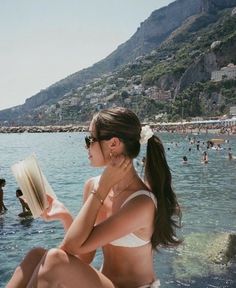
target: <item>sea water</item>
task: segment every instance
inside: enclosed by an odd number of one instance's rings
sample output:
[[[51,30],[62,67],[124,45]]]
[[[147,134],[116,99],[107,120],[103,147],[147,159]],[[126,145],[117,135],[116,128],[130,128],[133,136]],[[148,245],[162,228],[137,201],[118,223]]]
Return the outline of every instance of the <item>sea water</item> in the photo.
[[[4,202],[8,209],[7,213],[0,216],[0,288],[5,286],[15,268],[27,251],[33,247],[42,246],[48,248],[54,247],[62,241],[64,230],[58,222],[45,222],[41,219],[22,219],[17,216],[21,211],[20,203],[15,195],[17,184],[12,174],[10,166],[35,152],[39,164],[58,197],[75,216],[81,207],[84,182],[90,177],[100,174],[102,170],[90,168],[86,149],[84,145],[84,133],[50,133],[38,134],[24,133],[22,134],[0,134],[0,178],[6,178],[6,185],[4,189]],[[172,172],[174,189],[181,205],[183,214],[183,226],[181,234],[184,239],[193,236],[195,247],[189,252],[191,265],[199,261],[196,254],[197,249],[205,249],[201,245],[202,239],[225,232],[236,233],[236,160],[228,161],[228,147],[232,147],[232,152],[236,156],[236,136],[223,136],[227,141],[222,145],[223,149],[218,151],[214,150],[207,150],[209,157],[209,164],[201,164],[202,152],[206,150],[206,141],[211,138],[219,136],[206,134],[194,135],[163,133],[159,135],[165,146],[167,159]],[[181,250],[169,249],[161,249],[154,257],[155,270],[161,281],[161,287],[165,288],[184,287],[194,287],[198,288],[213,287],[236,287],[235,261],[230,265],[211,270],[203,266],[203,271],[194,271],[197,266],[189,267],[193,275],[185,276],[177,271],[180,267],[178,260],[181,256]],[[142,172],[141,158],[146,154],[143,146],[140,155],[134,162],[138,172]],[[96,267],[100,267],[102,260],[102,255],[99,249],[93,263]],[[196,145],[189,142],[189,138],[200,141],[200,150],[197,150]],[[188,164],[182,164],[182,158],[185,154],[188,159]]]

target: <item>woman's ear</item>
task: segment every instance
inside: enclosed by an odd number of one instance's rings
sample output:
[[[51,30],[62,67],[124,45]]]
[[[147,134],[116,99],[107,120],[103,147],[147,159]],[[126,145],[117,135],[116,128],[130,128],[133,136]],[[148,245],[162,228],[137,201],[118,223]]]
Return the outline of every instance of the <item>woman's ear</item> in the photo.
[[[120,147],[121,143],[120,139],[117,137],[112,137],[109,141],[108,145],[110,149],[116,149]]]

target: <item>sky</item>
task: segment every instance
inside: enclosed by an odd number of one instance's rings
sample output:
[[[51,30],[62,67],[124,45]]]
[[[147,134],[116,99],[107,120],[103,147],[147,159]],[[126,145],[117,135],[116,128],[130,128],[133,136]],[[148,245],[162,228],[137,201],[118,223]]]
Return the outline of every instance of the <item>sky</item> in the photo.
[[[90,66],[104,58],[132,36],[143,21],[149,17],[153,11],[169,4],[174,0],[49,0],[0,0],[0,110],[22,104],[30,97],[60,80],[82,69]]]

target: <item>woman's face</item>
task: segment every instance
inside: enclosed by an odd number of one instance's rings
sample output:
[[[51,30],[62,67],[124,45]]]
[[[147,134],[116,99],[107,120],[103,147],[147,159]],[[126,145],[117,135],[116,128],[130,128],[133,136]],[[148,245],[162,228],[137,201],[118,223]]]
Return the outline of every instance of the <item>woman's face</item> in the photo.
[[[92,121],[90,124],[89,129],[89,135],[93,140],[94,138],[94,142],[91,143],[88,149],[88,158],[90,161],[90,165],[94,167],[100,167],[104,166],[108,163],[109,155],[109,149],[107,144],[105,140],[103,141],[98,141],[96,137],[96,133],[95,128]]]

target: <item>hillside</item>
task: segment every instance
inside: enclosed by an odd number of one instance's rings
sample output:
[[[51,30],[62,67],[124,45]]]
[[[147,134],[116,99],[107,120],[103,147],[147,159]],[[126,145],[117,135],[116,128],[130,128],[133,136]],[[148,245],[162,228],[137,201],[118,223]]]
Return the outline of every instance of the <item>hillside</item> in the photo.
[[[24,105],[0,111],[0,120],[18,124],[33,124],[37,123],[46,124],[81,122],[87,121],[94,112],[102,108],[117,105],[127,106],[135,110],[144,121],[145,118],[152,119],[156,114],[167,115],[169,119],[177,119],[181,117],[205,116],[212,111],[216,114],[227,112],[228,107],[235,104],[235,81],[226,79],[222,82],[216,83],[210,81],[212,71],[217,70],[231,63],[236,64],[236,34],[235,30],[236,24],[236,16],[229,7],[236,7],[236,0],[223,1],[215,0],[179,0],[165,7],[153,12],[149,18],[142,23],[135,34],[125,43],[121,45],[108,57],[89,68],[78,72],[54,84],[47,89],[26,100]],[[215,42],[215,46],[210,46]]]

